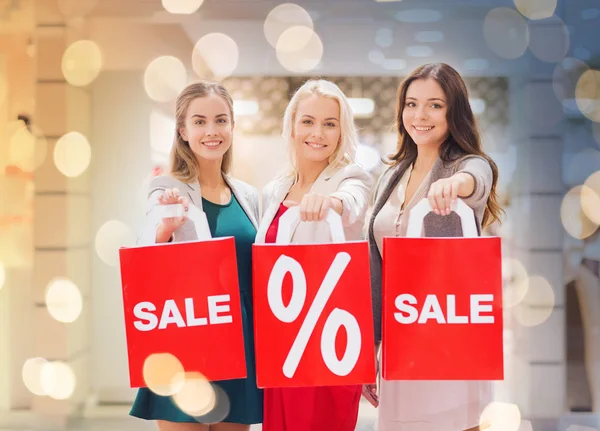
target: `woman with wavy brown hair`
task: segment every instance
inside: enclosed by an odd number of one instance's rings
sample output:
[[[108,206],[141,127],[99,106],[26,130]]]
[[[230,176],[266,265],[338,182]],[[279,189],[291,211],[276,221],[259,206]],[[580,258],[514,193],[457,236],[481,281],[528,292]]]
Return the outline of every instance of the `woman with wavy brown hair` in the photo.
[[[462,236],[460,220],[452,211],[455,203],[459,198],[473,209],[478,230],[498,220],[502,211],[497,202],[496,187],[498,176],[497,166],[483,151],[474,116],[470,106],[466,85],[456,70],[445,63],[421,65],[403,81],[398,90],[396,125],[398,136],[398,151],[389,158],[389,167],[380,179],[375,195],[375,202],[369,225],[369,238],[371,254],[371,270],[376,340],[381,341],[381,299],[382,241],[385,236],[399,237],[406,236],[408,219],[412,208],[425,197],[429,200],[433,213],[425,218],[422,235],[430,237],[445,237]],[[378,398],[375,385],[366,385],[363,392],[372,403],[379,406],[379,431],[473,431],[479,429],[479,419],[482,411],[491,400],[492,385],[487,381],[387,381],[381,378]]]

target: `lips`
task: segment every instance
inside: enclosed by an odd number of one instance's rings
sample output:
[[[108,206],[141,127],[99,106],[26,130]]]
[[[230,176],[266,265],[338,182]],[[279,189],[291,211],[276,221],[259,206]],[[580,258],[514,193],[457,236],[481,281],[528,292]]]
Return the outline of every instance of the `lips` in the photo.
[[[203,145],[208,147],[209,148],[215,148],[222,144],[222,141],[216,140],[212,140],[210,141],[206,141],[202,142]]]
[[[327,145],[314,142],[312,142],[306,141],[305,144],[312,148],[317,149],[321,149],[327,147]]]
[[[431,130],[435,127],[433,126],[414,126],[413,124],[412,128],[419,132],[426,132]]]

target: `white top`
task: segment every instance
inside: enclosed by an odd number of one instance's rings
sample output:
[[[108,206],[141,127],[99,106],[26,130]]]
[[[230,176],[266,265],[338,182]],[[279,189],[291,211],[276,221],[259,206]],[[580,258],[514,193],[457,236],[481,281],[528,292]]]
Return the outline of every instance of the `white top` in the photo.
[[[383,237],[402,237],[406,236],[407,229],[410,210],[413,206],[426,196],[428,192],[426,188],[431,171],[424,177],[421,183],[409,202],[405,204],[407,187],[412,173],[413,165],[411,164],[402,176],[389,198],[375,218],[373,231],[380,255],[382,255],[383,247]]]

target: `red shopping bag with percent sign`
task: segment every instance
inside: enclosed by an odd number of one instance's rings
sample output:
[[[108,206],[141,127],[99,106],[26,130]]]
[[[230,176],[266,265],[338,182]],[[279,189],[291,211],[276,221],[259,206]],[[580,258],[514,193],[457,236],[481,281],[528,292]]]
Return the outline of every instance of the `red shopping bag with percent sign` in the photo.
[[[185,372],[200,372],[209,380],[220,380],[246,377],[245,356],[234,237],[211,238],[205,214],[192,204],[189,209],[189,217],[194,223],[199,240],[195,241],[159,244],[154,244],[156,227],[161,217],[172,217],[181,215],[182,205],[158,205],[151,211],[149,227],[142,237],[141,246],[120,249],[120,261],[130,379],[130,387],[145,387],[144,364],[147,358],[154,354],[167,353],[178,359]]]
[[[289,244],[293,227],[299,223],[299,207],[291,207],[279,220],[276,244],[254,244],[253,249],[253,282],[255,313],[255,337],[258,387],[287,387],[348,385],[375,382],[375,359],[371,302],[368,245],[365,241],[345,242],[341,218],[337,213],[330,211],[327,218],[334,244]]]
[[[428,200],[424,199],[411,210],[406,238],[383,238],[383,377],[388,380],[503,380],[503,327],[502,304],[501,249],[500,237],[478,237],[473,211],[462,200],[458,200],[455,211],[460,217],[464,237],[420,238],[424,217],[431,210]]]

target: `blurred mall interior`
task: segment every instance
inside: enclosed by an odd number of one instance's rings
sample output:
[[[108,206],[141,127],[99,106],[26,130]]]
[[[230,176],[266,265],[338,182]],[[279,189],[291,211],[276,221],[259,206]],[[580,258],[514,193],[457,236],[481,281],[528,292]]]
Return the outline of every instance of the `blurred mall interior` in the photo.
[[[198,79],[222,80],[235,100],[234,175],[260,188],[281,171],[286,160],[280,120],[293,91],[310,76],[334,80],[351,100],[360,135],[358,162],[377,177],[386,166],[380,160],[395,149],[394,117],[398,83],[415,67],[430,62],[448,62],[465,77],[486,150],[500,167],[499,192],[507,216],[501,226],[492,226],[486,234],[502,236],[503,249],[505,381],[495,383],[495,402],[489,409],[499,422],[493,431],[600,431],[600,207],[600,0],[299,0],[295,3],[273,0],[0,0],[0,429],[148,430],[155,426],[126,417],[135,393],[129,386],[118,255],[118,247],[134,244],[144,221],[148,181],[165,168],[174,132],[174,98],[185,85]],[[373,430],[377,411],[363,404],[358,430]]]

